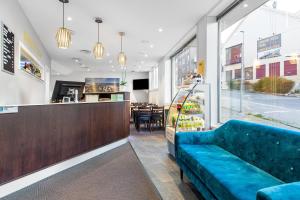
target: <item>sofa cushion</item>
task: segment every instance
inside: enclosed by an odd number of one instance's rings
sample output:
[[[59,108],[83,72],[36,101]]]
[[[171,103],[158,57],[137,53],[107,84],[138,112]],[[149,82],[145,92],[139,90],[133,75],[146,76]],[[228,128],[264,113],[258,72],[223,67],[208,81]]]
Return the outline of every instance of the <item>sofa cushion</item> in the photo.
[[[268,126],[251,122],[235,120],[230,120],[219,128],[215,130],[214,143],[216,145],[235,155],[245,161],[259,168],[285,182],[294,182],[300,180],[300,132]]]
[[[217,198],[225,200],[233,200],[237,199],[244,200],[252,200],[256,198],[256,192],[260,189],[277,185],[284,183],[254,166],[247,163],[234,155],[215,145],[179,145],[177,151],[177,159],[180,159],[184,163],[205,183],[209,190],[213,191],[213,192]]]

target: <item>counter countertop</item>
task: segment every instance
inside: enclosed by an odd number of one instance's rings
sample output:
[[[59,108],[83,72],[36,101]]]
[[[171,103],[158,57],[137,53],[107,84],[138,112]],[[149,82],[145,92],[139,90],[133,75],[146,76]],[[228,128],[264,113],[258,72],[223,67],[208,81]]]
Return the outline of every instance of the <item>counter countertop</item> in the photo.
[[[27,104],[11,105],[0,105],[0,107],[17,107],[34,106],[38,106],[55,105],[66,105],[83,104],[88,104],[105,103],[115,103],[126,102],[130,102],[130,100],[124,100],[122,101],[107,101],[91,102],[80,102],[74,103],[76,102],[64,103],[57,103],[41,104]]]

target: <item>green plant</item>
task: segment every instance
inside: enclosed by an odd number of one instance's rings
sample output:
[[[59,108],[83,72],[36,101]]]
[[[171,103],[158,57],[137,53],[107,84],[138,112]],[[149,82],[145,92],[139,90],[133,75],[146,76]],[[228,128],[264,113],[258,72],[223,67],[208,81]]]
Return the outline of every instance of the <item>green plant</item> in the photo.
[[[126,71],[126,70],[125,68],[122,72],[122,78],[120,84],[122,86],[126,86],[127,83],[126,78],[126,74],[127,76]]]
[[[230,90],[240,90],[241,85],[241,81],[239,80],[233,80],[229,81],[229,86]],[[253,84],[248,81],[244,81],[244,86],[246,91],[252,91],[253,89]]]
[[[122,80],[120,83],[121,86],[126,86],[127,82]]]
[[[253,87],[254,91],[268,93],[285,94],[289,93],[294,86],[294,81],[286,79],[287,78],[277,77],[267,77],[262,79],[261,79],[254,84]]]

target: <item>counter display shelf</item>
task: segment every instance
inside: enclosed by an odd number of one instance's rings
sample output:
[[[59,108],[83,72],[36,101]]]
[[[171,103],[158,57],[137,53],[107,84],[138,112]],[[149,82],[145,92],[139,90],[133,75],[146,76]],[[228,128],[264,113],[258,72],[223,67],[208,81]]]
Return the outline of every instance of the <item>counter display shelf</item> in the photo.
[[[168,140],[168,146],[170,154],[175,157],[175,150],[174,146],[175,140],[175,134],[179,132],[190,132],[210,130],[210,85],[197,83],[188,87],[181,88],[176,95],[172,102],[171,106],[170,106],[166,124],[166,136]]]

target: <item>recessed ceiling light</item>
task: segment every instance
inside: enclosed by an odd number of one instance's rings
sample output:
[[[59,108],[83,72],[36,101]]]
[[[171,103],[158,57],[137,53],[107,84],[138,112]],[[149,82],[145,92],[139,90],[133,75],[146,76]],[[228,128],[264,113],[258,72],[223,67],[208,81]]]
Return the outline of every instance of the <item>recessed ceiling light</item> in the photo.
[[[248,4],[246,3],[242,6],[245,8],[249,7],[248,6]]]
[[[68,22],[69,21],[72,21],[72,17],[68,16],[70,17],[67,17]]]
[[[107,53],[106,56],[109,57],[110,55],[110,53]]]
[[[152,44],[151,43],[150,48],[154,48],[154,45]]]
[[[163,28],[159,28],[158,31],[159,32],[163,32]]]
[[[142,40],[141,43],[146,44],[150,43],[149,42],[148,40]]]
[[[73,61],[77,63],[81,62],[80,61],[80,58],[77,58],[76,57],[72,58]]]

